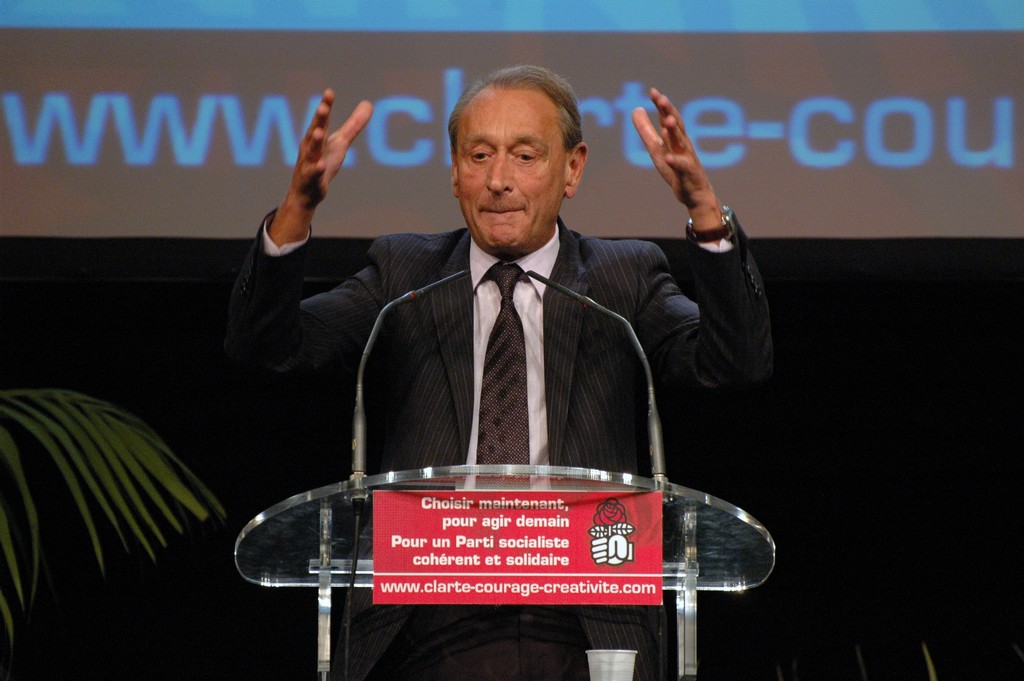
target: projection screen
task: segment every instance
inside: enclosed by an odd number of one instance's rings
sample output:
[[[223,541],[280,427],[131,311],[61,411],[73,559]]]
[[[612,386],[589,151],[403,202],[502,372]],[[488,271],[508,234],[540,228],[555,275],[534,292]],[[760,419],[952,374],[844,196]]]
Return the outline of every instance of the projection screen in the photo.
[[[450,188],[446,116],[463,86],[497,66],[524,62],[544,64],[568,77],[579,96],[590,155],[580,193],[563,207],[563,216],[574,229],[599,236],[679,237],[684,215],[652,167],[629,119],[654,85],[675,100],[719,194],[758,238],[1024,237],[1024,167],[1022,163],[1024,4],[1017,0],[762,0],[641,2],[508,0],[265,0],[68,0],[45,2],[3,0],[0,22],[0,182],[0,232],[4,237],[241,239],[251,237],[261,216],[277,204],[286,187],[298,140],[324,87],[337,90],[336,125],[360,98],[375,102],[375,114],[344,167],[314,225],[318,236],[364,238],[395,231],[442,231],[462,226]]]

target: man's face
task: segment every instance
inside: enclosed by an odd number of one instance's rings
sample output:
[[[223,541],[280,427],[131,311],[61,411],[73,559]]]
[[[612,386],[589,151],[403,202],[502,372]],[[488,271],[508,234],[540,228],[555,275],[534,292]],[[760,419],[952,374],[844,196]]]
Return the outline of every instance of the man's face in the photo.
[[[457,130],[457,146],[452,156],[452,188],[474,241],[485,251],[504,260],[513,260],[537,250],[552,237],[563,197],[571,198],[577,191],[588,152],[584,143],[569,151],[564,148],[557,107],[544,93],[534,90],[488,88],[473,98],[463,111]]]

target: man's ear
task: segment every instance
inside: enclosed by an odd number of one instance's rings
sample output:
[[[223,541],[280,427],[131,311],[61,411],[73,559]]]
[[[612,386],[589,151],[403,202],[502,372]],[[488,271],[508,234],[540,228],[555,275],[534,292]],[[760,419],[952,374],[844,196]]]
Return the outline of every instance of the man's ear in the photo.
[[[569,152],[566,167],[566,184],[564,194],[566,198],[572,198],[576,193],[582,180],[583,171],[585,166],[588,154],[587,144],[581,142]]]
[[[451,184],[453,196],[457,198],[459,197],[458,181],[458,169],[456,155],[453,150],[451,153]]]

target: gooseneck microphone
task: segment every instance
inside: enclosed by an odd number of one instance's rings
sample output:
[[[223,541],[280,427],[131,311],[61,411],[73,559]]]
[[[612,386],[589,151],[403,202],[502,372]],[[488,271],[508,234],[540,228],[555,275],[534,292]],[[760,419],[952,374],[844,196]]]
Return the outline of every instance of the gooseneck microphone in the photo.
[[[656,404],[652,372],[644,350],[630,322],[620,315],[599,304],[587,296],[575,292],[533,271],[526,271],[528,276],[579,302],[585,308],[592,308],[620,322],[625,328],[646,374],[648,403],[648,435],[653,479],[659,482],[668,482],[665,470],[665,458],[661,423]]]
[[[386,315],[396,306],[412,301],[437,287],[441,286],[467,275],[469,270],[465,269],[415,290],[410,291],[386,304],[379,312],[364,349],[357,371],[355,404],[352,431],[352,469],[350,480],[365,477],[366,459],[366,421],[363,391],[363,378],[366,364]]]
[[[358,367],[356,381],[356,392],[352,431],[352,467],[350,479],[355,485],[351,495],[353,518],[353,546],[348,588],[346,592],[343,647],[343,680],[348,681],[349,677],[352,595],[355,585],[360,547],[360,531],[361,519],[368,493],[362,486],[362,480],[365,476],[366,460],[366,421],[364,400],[363,381],[366,363],[375,343],[384,319],[394,307],[412,301],[433,289],[467,275],[470,271],[466,269],[407,293],[387,303],[380,311],[371,330]]]

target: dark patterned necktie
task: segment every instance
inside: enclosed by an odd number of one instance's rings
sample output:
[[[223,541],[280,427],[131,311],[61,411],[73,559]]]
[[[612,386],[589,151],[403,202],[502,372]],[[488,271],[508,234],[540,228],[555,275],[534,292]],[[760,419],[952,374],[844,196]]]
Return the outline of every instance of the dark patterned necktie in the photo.
[[[479,419],[477,464],[529,464],[529,433],[525,347],[522,323],[513,303],[513,291],[523,272],[517,264],[495,263],[485,276],[497,282],[501,295],[501,305],[488,341],[482,383]]]

